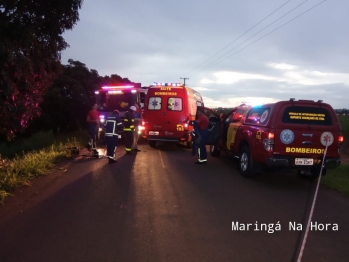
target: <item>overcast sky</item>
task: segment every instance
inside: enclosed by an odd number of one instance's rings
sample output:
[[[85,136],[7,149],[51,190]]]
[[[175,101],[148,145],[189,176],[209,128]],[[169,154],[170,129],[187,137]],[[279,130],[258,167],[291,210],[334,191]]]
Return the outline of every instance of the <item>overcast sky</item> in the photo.
[[[322,100],[336,108],[349,108],[349,0],[211,0],[117,0],[84,0],[80,15],[80,20],[74,28],[63,35],[70,47],[62,53],[62,63],[66,65],[69,58],[82,62],[90,69],[96,69],[101,76],[115,74],[146,86],[154,82],[183,82],[183,78],[188,78],[186,84],[202,94],[206,107],[232,107],[244,102],[255,104],[288,99],[292,97],[298,99]]]

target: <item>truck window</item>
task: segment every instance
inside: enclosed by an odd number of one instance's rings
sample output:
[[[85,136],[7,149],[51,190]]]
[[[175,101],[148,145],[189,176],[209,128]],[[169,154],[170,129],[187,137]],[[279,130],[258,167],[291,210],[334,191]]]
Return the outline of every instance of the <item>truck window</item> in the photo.
[[[249,124],[260,125],[265,125],[267,122],[269,118],[270,112],[270,108],[251,108],[246,117],[245,122],[245,123]]]
[[[284,123],[297,124],[316,125],[320,125],[331,126],[332,124],[332,120],[331,116],[329,112],[326,108],[314,107],[292,106],[286,108],[283,114],[282,122]]]
[[[148,109],[151,110],[159,110],[161,109],[162,99],[161,97],[150,97],[149,100],[148,105]]]
[[[170,111],[182,111],[182,98],[174,97],[169,97],[168,100],[167,105],[167,109]]]
[[[115,91],[101,92],[96,96],[97,103],[99,110],[105,111],[109,111],[111,112],[116,109],[120,111],[122,111],[126,110],[137,101],[137,93],[126,92],[119,90]]]

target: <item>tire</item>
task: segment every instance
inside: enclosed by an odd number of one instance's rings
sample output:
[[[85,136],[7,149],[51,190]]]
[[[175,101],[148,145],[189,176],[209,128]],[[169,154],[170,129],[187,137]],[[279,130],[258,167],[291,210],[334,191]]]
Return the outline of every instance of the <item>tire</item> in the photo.
[[[221,152],[217,147],[216,145],[210,145],[210,152],[211,156],[215,157],[219,157]]]
[[[249,147],[246,147],[246,146],[242,148],[240,152],[240,156],[238,162],[238,168],[242,176],[249,178],[255,177],[257,173],[252,172],[252,165],[253,165]]]
[[[150,147],[155,148],[156,148],[157,141],[155,140],[148,140],[148,143]]]

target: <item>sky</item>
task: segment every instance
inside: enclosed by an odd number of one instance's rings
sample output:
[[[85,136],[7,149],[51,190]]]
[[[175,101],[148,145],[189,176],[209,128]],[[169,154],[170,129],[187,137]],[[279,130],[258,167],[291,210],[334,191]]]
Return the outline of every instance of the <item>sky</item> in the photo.
[[[62,34],[70,47],[62,52],[61,62],[68,65],[68,59],[76,60],[85,64],[87,68],[97,70],[100,76],[115,74],[147,87],[155,82],[184,83],[201,94],[207,107],[234,107],[242,103],[248,103],[255,105],[283,100],[295,99],[322,100],[336,109],[349,108],[349,0],[246,0],[242,1],[224,0],[188,0],[184,1],[162,0],[85,0],[79,12],[80,19],[73,29]]]

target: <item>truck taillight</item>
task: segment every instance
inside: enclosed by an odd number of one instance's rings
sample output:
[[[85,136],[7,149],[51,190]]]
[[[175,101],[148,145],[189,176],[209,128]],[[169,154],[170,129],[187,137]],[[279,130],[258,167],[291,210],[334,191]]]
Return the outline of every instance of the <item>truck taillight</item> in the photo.
[[[342,136],[338,136],[338,142],[343,142],[344,141],[344,137]]]
[[[274,133],[267,132],[266,134],[265,132],[265,137],[267,138],[263,139],[263,143],[265,150],[270,152],[273,151],[274,139]]]

